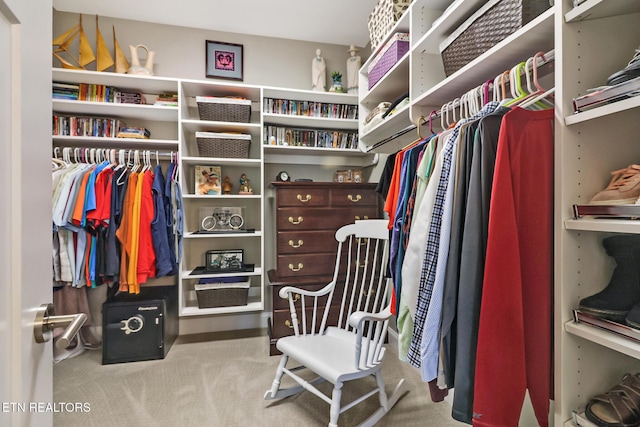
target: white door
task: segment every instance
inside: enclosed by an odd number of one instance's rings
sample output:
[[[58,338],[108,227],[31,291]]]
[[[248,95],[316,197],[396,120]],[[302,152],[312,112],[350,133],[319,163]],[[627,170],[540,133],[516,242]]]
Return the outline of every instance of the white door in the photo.
[[[52,302],[51,271],[51,68],[52,6],[51,1],[39,0],[0,0],[0,286],[0,405],[0,426],[52,426],[52,414],[46,404],[52,404],[52,343],[36,344],[33,337],[33,326],[36,309],[42,304]]]

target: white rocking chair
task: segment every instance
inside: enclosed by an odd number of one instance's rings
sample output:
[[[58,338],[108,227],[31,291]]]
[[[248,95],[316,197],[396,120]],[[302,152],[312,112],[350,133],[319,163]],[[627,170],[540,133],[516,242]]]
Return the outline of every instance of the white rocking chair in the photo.
[[[288,286],[281,289],[279,296],[289,300],[294,336],[280,338],[275,346],[283,353],[271,389],[265,393],[264,399],[275,399],[287,397],[308,390],[330,404],[330,427],[336,427],[340,414],[377,393],[381,407],[360,425],[373,426],[389,411],[407,390],[403,378],[388,399],[380,370],[385,352],[384,344],[389,320],[391,316],[389,301],[392,283],[387,274],[387,263],[389,252],[387,220],[363,220],[342,227],[335,233],[338,244],[337,258],[332,281],[323,288],[315,292]],[[341,406],[341,399],[343,382],[362,378],[374,375],[377,387],[348,404]],[[334,385],[331,399],[313,385],[326,380]],[[282,374],[286,374],[300,385],[288,388],[280,389]],[[306,368],[319,376],[307,381],[294,372]],[[290,357],[302,365],[294,368],[285,367]],[[334,293],[341,298],[341,305],[331,307]]]

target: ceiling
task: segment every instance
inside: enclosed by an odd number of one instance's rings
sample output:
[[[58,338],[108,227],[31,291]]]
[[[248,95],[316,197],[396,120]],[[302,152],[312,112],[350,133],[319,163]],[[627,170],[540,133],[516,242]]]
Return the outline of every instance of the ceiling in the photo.
[[[369,41],[367,20],[378,0],[271,0],[229,0],[225,1],[215,0],[119,0],[98,1],[77,0],[53,0],[53,7],[58,11],[89,14],[117,18],[219,31],[343,45],[355,45],[363,48]]]

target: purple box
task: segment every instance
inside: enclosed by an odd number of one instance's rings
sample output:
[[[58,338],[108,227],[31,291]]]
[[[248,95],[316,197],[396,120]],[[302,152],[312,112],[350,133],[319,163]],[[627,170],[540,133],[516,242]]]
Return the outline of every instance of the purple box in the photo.
[[[368,75],[368,89],[371,89],[409,50],[409,41],[396,40],[380,58],[372,68]]]

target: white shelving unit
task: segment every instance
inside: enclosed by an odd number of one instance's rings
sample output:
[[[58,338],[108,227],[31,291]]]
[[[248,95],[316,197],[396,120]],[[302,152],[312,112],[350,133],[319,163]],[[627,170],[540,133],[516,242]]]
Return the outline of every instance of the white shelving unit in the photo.
[[[409,90],[410,107],[361,136],[361,149],[372,152],[393,153],[417,138],[414,131],[392,140],[388,137],[411,127],[420,116],[428,117],[429,113],[538,52],[555,51],[553,84],[556,92],[554,236],[554,343],[555,425],[573,425],[570,414],[583,411],[590,398],[606,391],[621,380],[623,373],[640,371],[640,344],[611,333],[573,322],[572,310],[577,308],[580,300],[601,290],[609,281],[615,264],[602,248],[602,238],[618,233],[640,234],[640,222],[633,220],[608,220],[589,217],[574,219],[572,208],[573,204],[586,204],[594,194],[606,187],[612,171],[640,162],[640,147],[637,143],[640,126],[639,116],[640,96],[577,114],[573,113],[572,100],[589,89],[605,84],[608,76],[625,67],[640,42],[640,2],[632,0],[611,1],[589,0],[574,9],[572,0],[556,0],[554,6],[470,63],[450,76],[445,75],[438,45],[484,2],[476,0],[441,1],[415,0],[389,36],[398,31],[410,29],[411,47],[409,54],[373,88],[360,94],[361,119],[381,101],[391,101]],[[360,88],[366,87],[366,62],[360,72]],[[405,67],[404,62],[409,64],[408,73],[395,71]]]
[[[599,292],[608,284],[615,264],[602,247],[603,238],[619,233],[640,233],[639,221],[606,219],[590,217],[574,218],[570,209],[573,204],[587,204],[593,195],[606,187],[612,171],[640,161],[640,153],[636,138],[640,128],[637,118],[640,99],[632,98],[583,112],[574,115],[572,101],[575,97],[586,94],[588,89],[606,84],[608,76],[625,67],[640,42],[640,4],[635,1],[610,2],[598,0],[588,0],[574,9],[570,0],[556,4],[556,118],[556,152],[555,247],[556,255],[555,278],[555,383],[556,411],[555,420],[558,425],[570,419],[572,411],[582,412],[590,398],[619,383],[624,373],[640,371],[640,344],[604,330],[572,322],[572,310],[577,308],[581,299]]]
[[[262,184],[263,176],[263,157],[261,139],[261,113],[262,89],[256,86],[181,80],[180,117],[182,191],[185,208],[185,227],[183,261],[180,274],[179,308],[181,317],[260,311],[264,309],[264,279],[263,275],[264,253],[264,218]],[[201,279],[229,276],[248,276],[250,284],[248,304],[241,306],[206,308],[199,308],[194,286]],[[201,132],[231,132],[251,135],[248,158],[222,158],[201,156],[194,133]],[[250,122],[246,123],[205,120],[201,120],[196,101],[196,96],[239,97],[251,100]],[[256,231],[246,233],[206,234],[198,233],[201,227],[201,212],[211,208],[238,207],[244,208],[245,227]],[[205,255],[208,250],[226,250],[243,249],[244,263],[254,265],[254,271],[236,273],[194,274],[194,268],[205,265]],[[232,185],[231,194],[213,195],[195,195],[195,169],[196,165],[221,166],[221,180],[228,176]],[[240,195],[238,180],[242,172],[248,176],[254,195]]]

